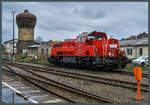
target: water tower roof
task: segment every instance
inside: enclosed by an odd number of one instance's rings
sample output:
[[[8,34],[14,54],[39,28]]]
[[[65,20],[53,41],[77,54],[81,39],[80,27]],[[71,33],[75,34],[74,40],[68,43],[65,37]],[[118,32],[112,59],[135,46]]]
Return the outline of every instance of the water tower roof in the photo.
[[[21,13],[16,16],[16,21],[19,28],[32,28],[33,26],[33,29],[36,23],[36,16],[34,14],[30,13],[29,12],[28,10],[24,10],[24,13]]]

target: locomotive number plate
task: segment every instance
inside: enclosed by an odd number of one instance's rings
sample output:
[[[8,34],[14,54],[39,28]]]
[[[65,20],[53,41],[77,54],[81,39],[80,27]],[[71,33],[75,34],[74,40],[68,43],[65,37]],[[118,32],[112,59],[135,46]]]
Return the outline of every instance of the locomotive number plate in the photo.
[[[117,44],[110,44],[110,48],[117,48]]]

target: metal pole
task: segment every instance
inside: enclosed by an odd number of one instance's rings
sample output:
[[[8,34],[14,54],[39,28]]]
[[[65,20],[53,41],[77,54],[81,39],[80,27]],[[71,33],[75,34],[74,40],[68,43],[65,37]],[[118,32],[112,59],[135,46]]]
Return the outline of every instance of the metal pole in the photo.
[[[14,60],[14,32],[15,34],[14,25],[14,15],[15,11],[11,11],[13,15],[13,54],[12,58],[13,56],[13,62]]]

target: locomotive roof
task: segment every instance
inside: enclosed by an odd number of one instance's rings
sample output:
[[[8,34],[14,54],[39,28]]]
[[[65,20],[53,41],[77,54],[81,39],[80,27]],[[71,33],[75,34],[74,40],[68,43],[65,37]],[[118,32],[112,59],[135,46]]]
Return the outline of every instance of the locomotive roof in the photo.
[[[81,36],[87,36],[89,34],[87,33],[85,34],[79,34],[78,37]]]
[[[90,33],[85,32],[81,34],[78,35],[78,37],[81,36],[93,35],[97,35],[104,34],[102,35],[107,36],[106,33],[102,32],[98,32],[94,31]]]

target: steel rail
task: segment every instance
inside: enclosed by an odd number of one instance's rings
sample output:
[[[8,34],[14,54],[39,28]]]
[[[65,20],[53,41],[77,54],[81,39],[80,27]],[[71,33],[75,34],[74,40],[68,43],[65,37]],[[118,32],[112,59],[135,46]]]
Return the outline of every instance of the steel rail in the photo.
[[[125,75],[134,76],[133,72],[121,71],[112,71],[116,74],[121,74]],[[144,73],[143,72],[142,77],[148,78],[148,74]]]

